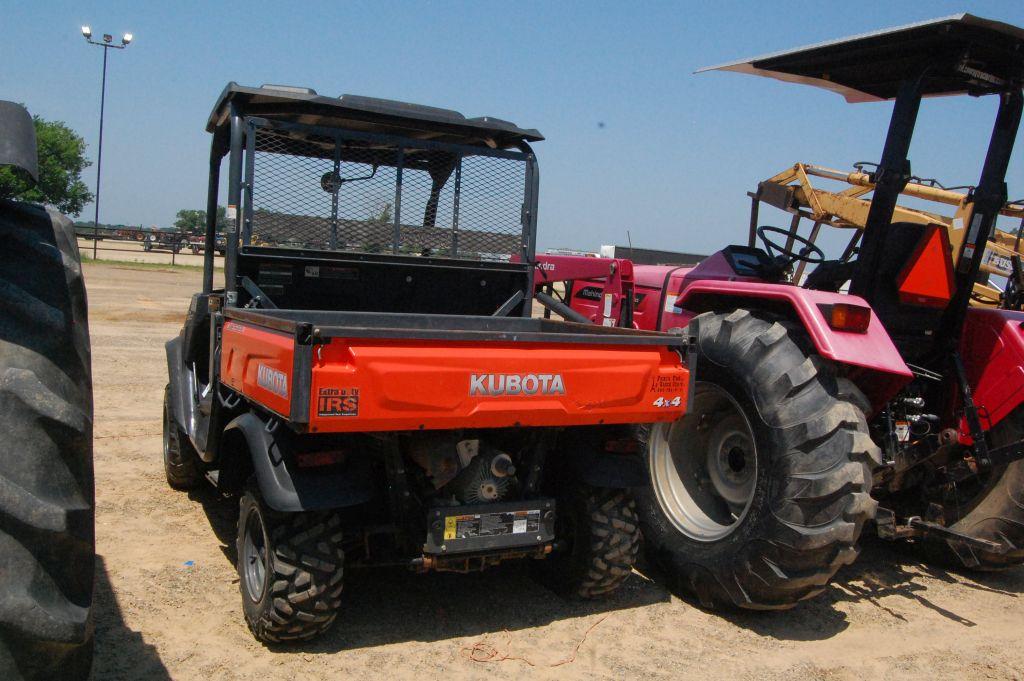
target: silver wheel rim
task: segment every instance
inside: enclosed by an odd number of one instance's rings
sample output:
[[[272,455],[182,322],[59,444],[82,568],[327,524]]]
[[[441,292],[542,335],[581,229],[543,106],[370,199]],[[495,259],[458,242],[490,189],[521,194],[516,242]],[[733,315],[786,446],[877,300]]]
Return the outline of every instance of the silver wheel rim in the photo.
[[[692,412],[675,422],[655,424],[652,428],[648,451],[648,463],[653,490],[663,513],[677,530],[693,540],[707,542],[717,541],[727,536],[740,526],[748,513],[754,496],[757,478],[757,451],[752,427],[743,410],[735,399],[720,386],[698,381],[694,395]]]
[[[253,508],[247,517],[242,553],[243,569],[245,581],[245,589],[248,596],[253,602],[260,602],[265,589],[266,577],[266,570],[267,542],[261,515],[258,509]]]

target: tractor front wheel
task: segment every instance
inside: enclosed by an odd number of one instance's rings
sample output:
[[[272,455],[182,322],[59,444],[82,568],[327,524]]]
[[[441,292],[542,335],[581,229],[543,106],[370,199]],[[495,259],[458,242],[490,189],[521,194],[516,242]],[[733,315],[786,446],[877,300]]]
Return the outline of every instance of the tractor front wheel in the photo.
[[[869,437],[864,415],[822,361],[815,355],[802,332],[770,316],[739,310],[727,313],[708,313],[698,318],[697,379],[690,412],[675,422],[642,428],[651,484],[637,493],[640,521],[651,559],[668,578],[670,590],[695,596],[704,607],[724,606],[757,609],[784,609],[821,592],[837,570],[857,557],[857,542],[864,523],[873,517],[877,503],[871,498],[872,468],[880,463],[880,453]]]

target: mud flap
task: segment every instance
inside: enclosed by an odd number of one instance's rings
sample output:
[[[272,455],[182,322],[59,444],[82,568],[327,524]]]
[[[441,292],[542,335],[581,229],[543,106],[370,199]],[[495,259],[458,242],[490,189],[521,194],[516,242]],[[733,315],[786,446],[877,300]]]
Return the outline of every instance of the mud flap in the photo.
[[[241,432],[247,444],[261,496],[269,507],[280,512],[292,512],[326,510],[348,507],[368,502],[374,497],[374,486],[369,456],[350,456],[342,467],[325,467],[299,468],[291,454],[286,438],[268,430],[265,422],[253,414],[242,414],[227,425],[225,433],[236,430]]]
[[[180,429],[191,436],[190,428],[193,405],[191,398],[191,371],[185,368],[182,356],[181,337],[176,337],[167,341],[165,345],[170,391],[170,402],[174,419]]]

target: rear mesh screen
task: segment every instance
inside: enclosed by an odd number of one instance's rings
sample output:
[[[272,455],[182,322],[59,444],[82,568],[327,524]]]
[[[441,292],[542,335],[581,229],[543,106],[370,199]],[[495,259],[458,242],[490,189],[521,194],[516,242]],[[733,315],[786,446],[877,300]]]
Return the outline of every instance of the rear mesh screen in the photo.
[[[311,129],[291,125],[270,127],[249,123],[246,210],[242,236],[244,245],[376,253],[393,253],[506,261],[513,255],[523,255],[529,238],[523,208],[528,199],[528,157],[524,153],[421,142],[408,139]]]

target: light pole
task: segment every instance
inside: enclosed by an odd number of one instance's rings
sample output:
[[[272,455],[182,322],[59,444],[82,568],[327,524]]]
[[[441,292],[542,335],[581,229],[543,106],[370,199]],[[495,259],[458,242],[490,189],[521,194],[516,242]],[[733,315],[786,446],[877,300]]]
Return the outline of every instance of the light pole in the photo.
[[[100,190],[102,155],[104,110],[105,104],[105,90],[107,59],[107,53],[110,48],[119,49],[125,49],[131,42],[134,36],[130,33],[124,33],[120,45],[114,44],[112,34],[103,34],[101,42],[92,40],[92,32],[90,26],[82,26],[82,34],[89,44],[103,47],[103,63],[101,93],[101,101],[99,135],[97,158],[97,172],[94,223],[94,238],[93,259],[97,260],[98,230],[98,224],[100,201]]]

